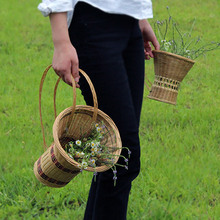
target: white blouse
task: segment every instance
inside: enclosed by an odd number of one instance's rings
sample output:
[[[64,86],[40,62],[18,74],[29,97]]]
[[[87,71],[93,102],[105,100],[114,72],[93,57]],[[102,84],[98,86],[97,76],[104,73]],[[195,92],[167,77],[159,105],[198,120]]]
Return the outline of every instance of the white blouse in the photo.
[[[152,18],[153,16],[152,8],[152,4],[151,0],[43,0],[41,1],[43,2],[38,5],[38,9],[41,11],[44,16],[48,16],[50,13],[63,12],[67,12],[67,19],[68,25],[69,25],[72,19],[74,8],[77,2],[82,1],[80,2],[85,2],[99,9],[108,13],[128,15],[137,19],[143,19]]]

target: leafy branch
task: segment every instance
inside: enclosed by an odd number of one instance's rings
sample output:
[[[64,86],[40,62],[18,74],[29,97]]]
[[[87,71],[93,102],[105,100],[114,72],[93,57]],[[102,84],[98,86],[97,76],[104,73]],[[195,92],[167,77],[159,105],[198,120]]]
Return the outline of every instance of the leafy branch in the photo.
[[[207,52],[215,50],[220,48],[220,43],[218,42],[213,42],[203,45],[201,43],[201,39],[199,35],[195,38],[192,37],[192,33],[196,22],[196,19],[194,19],[191,26],[189,31],[183,34],[179,27],[177,23],[171,15],[169,11],[169,7],[167,7],[168,17],[169,15],[168,19],[167,19],[160,21],[157,20],[154,24],[155,33],[161,45],[161,50],[172,53],[192,59],[196,59],[198,57],[202,55],[205,55]]]

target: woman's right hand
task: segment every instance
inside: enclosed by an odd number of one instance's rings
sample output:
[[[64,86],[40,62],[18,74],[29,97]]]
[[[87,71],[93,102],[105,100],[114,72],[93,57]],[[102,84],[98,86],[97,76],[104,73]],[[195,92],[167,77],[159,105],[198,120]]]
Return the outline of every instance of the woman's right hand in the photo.
[[[57,75],[59,75],[63,80],[65,82],[70,85],[72,85],[72,79],[71,75],[72,75],[76,83],[77,83],[76,86],[79,87],[78,83],[80,78],[79,73],[78,58],[77,53],[75,49],[70,42],[68,43],[59,43],[61,44],[55,46],[54,48],[54,52],[52,66]]]
[[[54,46],[54,53],[53,57],[52,66],[58,76],[59,75],[63,80],[63,81],[70,85],[72,85],[72,79],[71,75],[72,75],[75,81],[76,82],[77,82],[76,86],[79,87],[78,83],[80,78],[79,73],[79,63],[77,53],[70,40],[69,37],[67,22],[67,14],[66,12],[63,12],[59,13],[51,13],[50,16],[51,27],[52,31],[52,35]]]

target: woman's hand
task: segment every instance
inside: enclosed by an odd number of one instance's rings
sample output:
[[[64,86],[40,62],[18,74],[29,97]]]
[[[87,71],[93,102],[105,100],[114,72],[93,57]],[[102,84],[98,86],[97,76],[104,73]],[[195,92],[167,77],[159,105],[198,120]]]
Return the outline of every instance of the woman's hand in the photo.
[[[151,26],[146,19],[139,21],[139,25],[141,30],[144,42],[144,46],[145,58],[148,60],[154,57],[152,51],[151,45],[150,42],[151,42],[155,49],[155,50],[159,50],[160,48],[160,46],[155,35],[153,30]]]
[[[79,69],[78,62],[79,64],[77,53],[70,41],[68,31],[66,13],[64,12],[62,13],[54,13],[50,14],[50,18],[52,31],[52,34],[54,46],[54,52],[52,66],[58,76],[59,75],[63,80],[63,81],[70,85],[72,85],[72,79],[71,74],[77,84],[79,81],[80,76],[79,75]],[[78,83],[77,85],[75,86],[79,87]]]
[[[71,43],[60,43],[60,44],[54,47],[54,52],[52,66],[55,71],[63,80],[65,82],[70,85],[72,85],[72,79],[71,74],[75,80],[76,83],[80,82],[79,81],[80,75],[79,77],[78,57],[75,48],[73,47]],[[79,87],[78,83],[76,86]]]

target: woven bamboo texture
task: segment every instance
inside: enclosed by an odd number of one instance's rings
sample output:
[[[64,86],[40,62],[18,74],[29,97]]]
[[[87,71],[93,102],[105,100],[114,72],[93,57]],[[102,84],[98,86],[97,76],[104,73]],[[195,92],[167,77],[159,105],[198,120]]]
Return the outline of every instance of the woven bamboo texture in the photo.
[[[163,51],[155,50],[153,51],[154,57],[154,63],[155,79],[150,92],[148,96],[148,98],[156,100],[175,105],[176,103],[178,93],[178,89],[182,81],[194,64],[196,62],[192,60],[175,54],[170,53]]]
[[[88,76],[84,71],[80,70],[80,72],[86,79],[90,87],[93,97],[94,107],[85,105],[76,105],[76,91],[75,82],[73,78],[73,106],[65,109],[56,117],[56,96],[58,85],[60,81],[60,77],[57,81],[54,91],[54,105],[55,119],[53,127],[53,134],[54,142],[48,149],[45,139],[41,108],[41,97],[43,84],[48,71],[51,66],[49,66],[45,70],[41,80],[39,94],[39,105],[41,124],[45,151],[41,157],[34,163],[34,172],[37,179],[44,184],[51,187],[62,187],[69,183],[76,175],[80,173],[79,164],[68,156],[63,148],[64,145],[71,139],[77,140],[81,138],[83,133],[89,135],[91,128],[94,124],[103,122],[105,125],[105,129],[107,141],[105,144],[114,155],[114,163],[116,163],[121,152],[122,143],[118,129],[110,117],[100,110],[98,108],[98,103],[94,87]],[[105,165],[94,168],[89,167],[85,170],[93,172],[103,172],[111,168]]]

